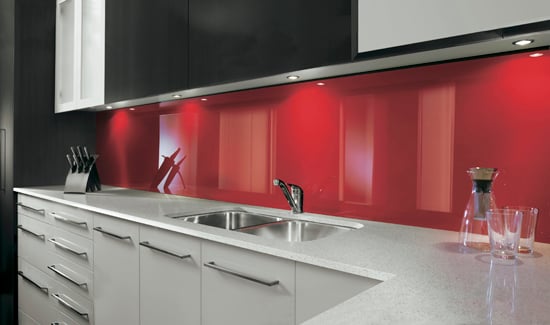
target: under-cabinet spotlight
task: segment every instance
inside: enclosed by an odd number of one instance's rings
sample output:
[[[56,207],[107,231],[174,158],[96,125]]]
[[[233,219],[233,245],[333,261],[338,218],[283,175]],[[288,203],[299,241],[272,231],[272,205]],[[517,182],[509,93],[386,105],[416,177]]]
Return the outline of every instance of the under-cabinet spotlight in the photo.
[[[293,80],[291,81],[298,80],[300,77],[298,75],[290,75],[286,77],[288,80]]]
[[[208,101],[208,99],[206,98],[201,98],[200,100],[204,102]]]
[[[514,45],[521,46],[525,46],[530,44],[534,42],[534,40],[530,39],[522,39],[524,40],[520,40],[513,42]]]
[[[129,108],[130,111],[135,111],[135,108]]]
[[[109,105],[104,108],[108,109],[113,109],[113,107]]]
[[[326,84],[323,82],[317,82],[316,85],[320,86],[324,86]]]
[[[174,98],[177,99],[183,97],[179,94],[175,94],[171,96]]]
[[[529,55],[530,57],[535,58],[543,56],[545,54],[538,52],[534,53],[533,53]]]

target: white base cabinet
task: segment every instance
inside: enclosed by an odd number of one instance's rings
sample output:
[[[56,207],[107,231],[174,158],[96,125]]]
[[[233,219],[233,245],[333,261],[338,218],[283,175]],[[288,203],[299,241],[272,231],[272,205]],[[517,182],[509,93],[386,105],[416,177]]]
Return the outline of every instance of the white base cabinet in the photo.
[[[97,324],[139,324],[139,228],[138,224],[111,217],[98,215],[94,217],[94,238],[93,242],[94,256],[94,305]]]
[[[255,325],[268,324],[295,324],[295,263],[292,261],[225,245],[203,241],[202,319],[202,325],[225,324]]]
[[[152,227],[140,226],[140,264],[139,268],[140,288],[140,321],[141,325],[158,324],[200,324],[201,266],[201,241],[198,239]]]
[[[237,324],[242,325],[285,324],[298,324],[351,297],[381,282],[380,281],[349,274],[189,236],[24,195],[19,195],[18,220],[19,324],[78,324],[85,325],[122,324],[126,325],[173,324]]]

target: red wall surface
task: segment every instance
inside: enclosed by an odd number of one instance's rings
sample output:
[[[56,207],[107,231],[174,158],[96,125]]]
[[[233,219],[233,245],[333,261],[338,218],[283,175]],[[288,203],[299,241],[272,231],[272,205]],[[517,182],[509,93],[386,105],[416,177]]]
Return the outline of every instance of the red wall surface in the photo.
[[[536,241],[550,242],[550,61],[550,53],[534,59],[525,53],[328,79],[321,85],[314,81],[208,96],[206,101],[196,98],[97,113],[97,151],[101,156],[97,164],[103,184],[196,197],[288,209],[288,205],[279,189],[272,185],[273,178],[300,185],[305,191],[304,210],[309,212],[458,231],[472,185],[465,170],[475,166],[499,168],[500,172],[493,187],[498,205],[531,205],[540,209]],[[180,172],[168,182],[163,169],[156,177],[164,156],[173,155]]]

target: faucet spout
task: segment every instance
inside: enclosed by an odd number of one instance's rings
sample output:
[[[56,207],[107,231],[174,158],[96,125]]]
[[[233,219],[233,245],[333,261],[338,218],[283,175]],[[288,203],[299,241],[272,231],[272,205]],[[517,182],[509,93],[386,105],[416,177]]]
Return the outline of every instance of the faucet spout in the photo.
[[[289,184],[292,194],[289,190],[286,183],[279,179],[274,179],[273,182],[274,186],[279,186],[283,193],[290,206],[293,213],[303,213],[303,190],[297,185]]]

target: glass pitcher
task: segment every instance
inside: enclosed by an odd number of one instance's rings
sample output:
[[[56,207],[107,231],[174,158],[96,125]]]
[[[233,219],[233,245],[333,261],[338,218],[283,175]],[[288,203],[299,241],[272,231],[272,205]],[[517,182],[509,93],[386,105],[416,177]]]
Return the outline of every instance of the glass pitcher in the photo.
[[[472,191],[466,207],[462,221],[460,232],[459,242],[461,249],[466,249],[470,248],[480,251],[490,251],[490,247],[488,235],[488,230],[486,218],[486,212],[490,209],[496,208],[495,198],[492,189],[493,182],[498,174],[497,168],[491,168],[473,167],[467,171],[472,181]]]

